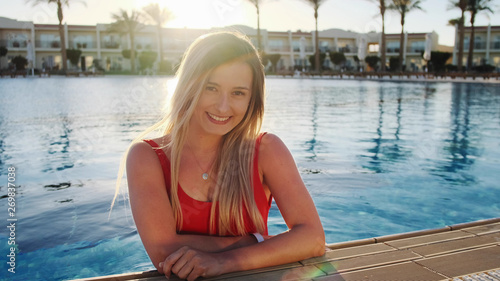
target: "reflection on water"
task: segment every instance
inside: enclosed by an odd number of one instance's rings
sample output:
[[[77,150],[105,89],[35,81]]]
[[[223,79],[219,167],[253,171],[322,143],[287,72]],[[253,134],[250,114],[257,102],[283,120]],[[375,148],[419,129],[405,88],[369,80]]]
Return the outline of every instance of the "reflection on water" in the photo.
[[[290,149],[321,216],[328,242],[337,242],[429,228],[497,216],[500,211],[500,188],[495,177],[500,168],[500,96],[496,85],[436,83],[418,84],[385,82],[294,79],[269,79],[264,129],[280,136]],[[19,232],[17,237],[24,270],[16,278],[22,280],[37,276],[42,280],[61,280],[152,269],[135,229],[126,195],[120,196],[114,211],[108,220],[109,205],[114,192],[114,180],[122,153],[132,138],[160,118],[171,80],[167,78],[116,77],[96,78],[54,78],[47,79],[0,79],[0,201],[6,202],[6,171],[11,164],[17,168]],[[287,229],[277,207],[273,204],[269,218],[269,230],[273,235]],[[6,238],[6,229],[0,229],[0,239]],[[6,212],[0,212],[0,219],[5,219]],[[52,267],[41,263],[48,259]]]

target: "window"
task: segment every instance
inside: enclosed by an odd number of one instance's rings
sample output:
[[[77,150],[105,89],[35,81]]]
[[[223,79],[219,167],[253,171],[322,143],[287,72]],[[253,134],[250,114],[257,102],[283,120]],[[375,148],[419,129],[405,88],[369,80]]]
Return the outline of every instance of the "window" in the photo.
[[[483,37],[481,36],[475,36],[474,48],[477,49],[486,49],[486,43]]]
[[[93,43],[93,39],[91,35],[75,35],[72,37],[72,41],[70,44],[73,48],[78,49],[94,48]]]
[[[51,34],[41,34],[40,37],[40,47],[43,48],[56,48],[60,47],[60,37],[59,35]]]
[[[393,42],[387,42],[387,52],[390,53],[399,53],[400,45],[400,43],[396,41],[391,41]]]
[[[27,43],[28,37],[26,34],[16,33],[9,33],[7,36],[8,39],[7,48],[25,48],[27,47]]]
[[[101,41],[101,48],[110,49],[118,49],[120,46],[120,39],[118,35],[103,35]]]
[[[275,40],[269,40],[269,47],[271,51],[279,51],[283,50],[283,45],[284,45],[282,40],[278,40],[274,39]]]
[[[425,41],[414,41],[416,42],[411,42],[410,48],[409,52],[417,53],[424,52],[425,50]]]
[[[151,37],[137,36],[135,38],[135,44],[136,50],[147,49],[145,50],[150,50],[154,47],[156,47],[156,45],[154,45],[153,40]]]
[[[371,53],[377,53],[379,52],[379,48],[380,48],[379,44],[369,44],[368,47],[368,51]]]
[[[330,50],[329,43],[326,41],[320,41],[319,44],[320,48],[320,52],[329,52]]]
[[[500,35],[496,35],[491,43],[491,49],[494,49],[499,50],[500,48]]]

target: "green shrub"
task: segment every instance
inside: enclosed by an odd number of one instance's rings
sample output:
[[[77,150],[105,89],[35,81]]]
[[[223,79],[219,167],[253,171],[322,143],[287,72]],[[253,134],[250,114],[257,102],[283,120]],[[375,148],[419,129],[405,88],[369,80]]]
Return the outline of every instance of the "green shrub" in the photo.
[[[344,54],[345,53],[337,52],[329,52],[330,60],[334,65],[339,66],[343,65],[347,60]]]
[[[445,68],[446,72],[454,72],[458,71],[458,67],[455,65],[451,64],[447,64],[446,66],[445,64]]]
[[[432,51],[431,54],[431,60],[430,58],[431,65],[431,69],[429,70],[436,72],[442,72],[446,70],[445,66],[446,62],[452,55],[451,53],[447,52]]]
[[[483,73],[493,72],[495,70],[495,66],[494,66],[487,64],[483,64],[485,65],[475,66],[474,65],[473,70],[478,72]]]
[[[377,56],[367,56],[365,59],[365,61],[371,68],[375,69],[377,65],[380,60],[381,59]]]
[[[394,72],[398,70],[399,68],[399,57],[390,57],[389,61],[389,65],[390,71]]]
[[[24,70],[26,65],[28,64],[28,60],[24,57],[19,55],[20,56],[17,56],[12,59],[12,63],[15,65],[17,70]]]
[[[140,63],[140,69],[142,70],[147,69],[152,67],[157,57],[157,53],[152,51],[144,51],[140,53],[138,58]]]
[[[81,56],[82,51],[78,49],[67,49],[66,52],[67,57],[70,61],[73,66],[77,66]]]

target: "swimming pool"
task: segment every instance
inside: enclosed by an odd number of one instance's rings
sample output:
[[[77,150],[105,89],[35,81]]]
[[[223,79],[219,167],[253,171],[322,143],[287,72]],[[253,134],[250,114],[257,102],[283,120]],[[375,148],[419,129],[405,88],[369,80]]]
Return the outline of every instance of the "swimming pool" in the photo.
[[[328,243],[338,242],[430,228],[495,217],[500,213],[500,186],[497,175],[500,171],[500,86],[491,84],[385,82],[269,78],[264,130],[278,134],[290,148],[305,182],[316,204],[324,226]],[[12,280],[63,280],[153,269],[138,237],[124,193],[108,220],[109,205],[114,192],[114,182],[121,156],[131,138],[158,119],[168,90],[173,84],[171,78],[161,77],[117,77],[73,78],[0,79],[0,191],[1,201],[0,220],[7,226],[7,173],[10,166],[16,167],[15,181],[17,185],[15,238],[20,250],[16,257],[16,274],[9,273],[7,263],[9,230],[4,226],[0,227],[2,266],[1,278]],[[269,221],[270,233],[275,234],[286,229],[277,209],[273,204]]]

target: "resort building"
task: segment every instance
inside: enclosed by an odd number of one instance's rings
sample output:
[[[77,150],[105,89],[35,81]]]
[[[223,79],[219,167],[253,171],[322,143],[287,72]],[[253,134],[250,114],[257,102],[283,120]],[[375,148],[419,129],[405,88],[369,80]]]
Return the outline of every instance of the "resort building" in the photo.
[[[474,43],[473,62],[473,66],[488,64],[495,66],[498,70],[500,67],[500,26],[475,26],[474,31]],[[467,66],[467,59],[469,51],[469,46],[471,31],[471,27],[465,26],[464,43],[463,65]],[[459,33],[458,24],[455,27],[455,44],[453,50],[453,64],[457,64],[458,59],[459,39]]]
[[[52,24],[39,24],[0,17],[0,45],[7,48],[9,53],[4,57],[0,57],[0,68],[6,68],[13,57],[20,55],[26,57],[29,50],[33,50],[32,60],[34,68],[61,69],[60,38],[58,25]],[[98,24],[94,26],[70,25],[64,24],[65,43],[68,49],[80,49],[82,53],[78,65],[71,65],[68,61],[68,68],[85,70],[92,66],[95,59],[99,60],[102,67],[106,70],[130,70],[130,60],[123,57],[122,50],[131,49],[131,44],[128,36],[124,36],[108,31],[109,24]],[[326,52],[327,58],[324,63],[324,67],[335,69],[354,69],[358,66],[356,61],[359,56],[380,56],[381,34],[373,32],[364,34],[337,29],[319,30],[319,45],[321,52]],[[276,70],[311,69],[309,57],[314,55],[315,49],[315,32],[293,31],[281,32],[262,29],[261,34],[262,49],[267,54],[279,54],[280,58],[276,66]],[[186,48],[200,35],[221,29],[221,28],[203,29],[171,28],[163,28],[163,57],[174,65],[179,63]],[[425,49],[427,34],[430,34],[432,51],[439,50],[438,35],[434,32],[428,33],[406,33],[404,38],[406,47],[403,56],[407,71],[421,71],[426,63],[421,56]],[[135,50],[139,53],[145,50],[157,52],[160,48],[156,27],[151,25],[145,25],[135,34]],[[386,34],[386,66],[391,57],[399,57],[400,34]],[[247,35],[257,47],[257,30],[247,26],[231,26],[222,29],[239,31]],[[346,61],[342,66],[334,66],[329,58],[329,52],[339,52],[344,54]],[[157,63],[155,67],[158,67],[159,56],[157,56]],[[363,59],[360,66],[364,66]]]

